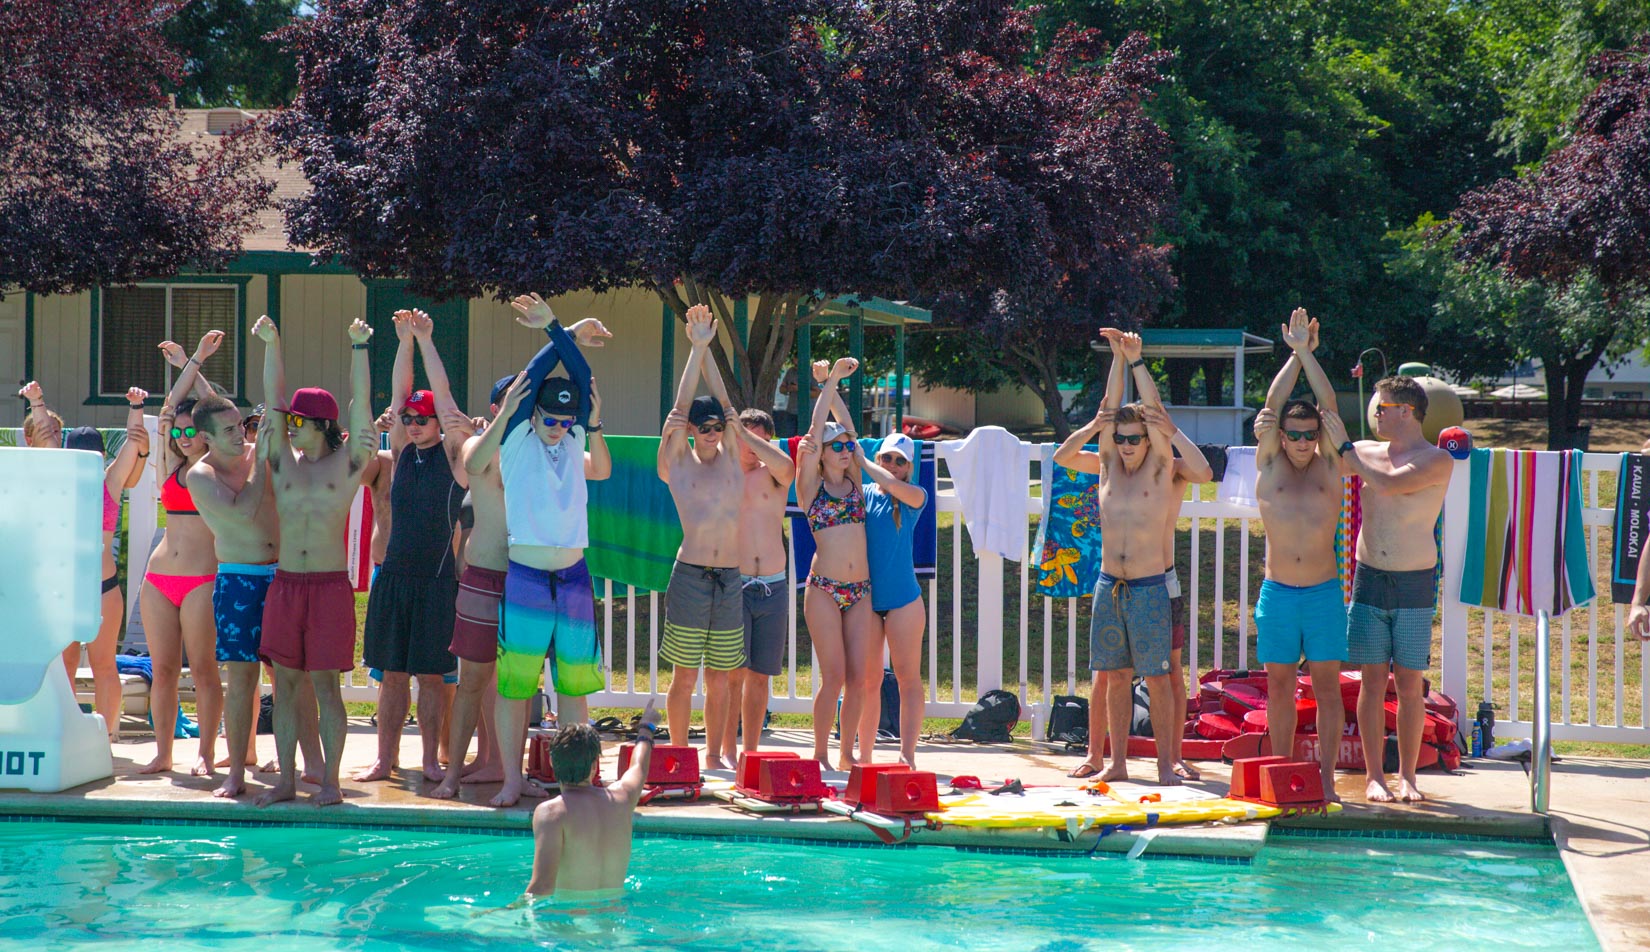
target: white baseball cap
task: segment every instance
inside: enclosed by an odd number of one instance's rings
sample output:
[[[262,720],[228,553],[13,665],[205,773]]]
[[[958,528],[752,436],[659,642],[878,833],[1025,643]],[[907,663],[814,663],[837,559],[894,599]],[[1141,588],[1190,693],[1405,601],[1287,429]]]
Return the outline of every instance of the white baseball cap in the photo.
[[[908,436],[903,433],[893,433],[883,438],[878,447],[875,455],[879,456],[885,453],[892,453],[900,456],[908,462],[914,462],[915,450],[914,441]]]

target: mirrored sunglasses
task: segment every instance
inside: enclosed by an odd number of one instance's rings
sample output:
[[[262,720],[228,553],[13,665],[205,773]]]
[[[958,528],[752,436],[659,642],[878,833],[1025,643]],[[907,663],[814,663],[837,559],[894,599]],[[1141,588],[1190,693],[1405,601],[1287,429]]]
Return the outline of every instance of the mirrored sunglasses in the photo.
[[[850,451],[855,444],[850,440],[834,440],[825,445],[834,452],[845,452]]]
[[[192,438],[196,437],[198,430],[195,426],[182,427],[182,428],[174,426],[170,430],[170,435],[172,439],[185,438]]]
[[[551,416],[544,416],[541,423],[548,428],[559,428],[568,429],[572,427],[577,418],[563,418]]]

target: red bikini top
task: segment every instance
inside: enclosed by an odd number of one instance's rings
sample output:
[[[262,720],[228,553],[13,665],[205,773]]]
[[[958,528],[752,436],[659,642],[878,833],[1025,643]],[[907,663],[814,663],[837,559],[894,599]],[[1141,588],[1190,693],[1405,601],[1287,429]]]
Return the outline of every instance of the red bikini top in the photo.
[[[161,484],[160,499],[164,510],[169,514],[198,514],[190,492],[179,480],[180,470],[174,472]]]

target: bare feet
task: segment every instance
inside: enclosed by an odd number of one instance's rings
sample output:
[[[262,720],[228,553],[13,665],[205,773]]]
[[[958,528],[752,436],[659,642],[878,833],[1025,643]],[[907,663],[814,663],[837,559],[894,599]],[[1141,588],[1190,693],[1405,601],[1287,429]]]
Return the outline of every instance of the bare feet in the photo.
[[[376,759],[370,766],[360,769],[351,775],[351,779],[356,782],[372,782],[387,779],[398,766],[394,763]],[[318,783],[319,779],[312,781],[306,776],[306,781]]]
[[[704,766],[704,770],[724,770],[729,769],[724,761],[719,755],[709,754],[706,758]]]
[[[901,763],[912,769],[916,769],[915,756],[914,754],[909,756],[902,754],[899,759]]]
[[[482,783],[494,783],[501,782],[504,778],[501,764],[494,762],[477,767],[472,765],[464,769],[460,776],[460,782],[465,784]]]
[[[1201,780],[1201,772],[1183,760],[1175,760],[1172,765],[1175,773],[1181,778],[1187,781],[1196,781]]]
[[[424,778],[428,781],[433,782],[440,782],[445,778],[447,771],[442,770],[442,765],[438,762],[432,763],[427,761],[423,767],[422,773]]]
[[[257,772],[262,773],[279,773],[279,765],[278,760],[272,760],[256,767]],[[249,765],[255,763],[255,761],[249,761]]]
[[[1413,803],[1425,801],[1426,797],[1419,791],[1416,780],[1406,777],[1401,779],[1399,787],[1398,799],[1407,803]]]
[[[319,790],[310,795],[310,801],[317,806],[327,806],[339,804],[343,799],[341,789],[337,786],[322,783]]]
[[[1158,785],[1163,786],[1178,786],[1183,785],[1183,779],[1176,771],[1174,766],[1165,762],[1158,765],[1159,776]]]
[[[215,770],[208,758],[199,758],[191,770],[191,775],[199,777],[210,776],[215,776]]]
[[[165,759],[157,757],[148,764],[140,768],[138,772],[141,774],[152,774],[171,771],[172,767],[172,763],[170,759]]]
[[[1129,777],[1126,762],[1116,760],[1111,767],[1101,773],[1099,779],[1108,783],[1127,781]]]
[[[1392,803],[1395,798],[1387,786],[1384,778],[1369,779],[1366,788],[1366,801],[1380,803]]]
[[[243,778],[230,776],[212,793],[213,797],[231,799],[236,798],[245,793],[245,786]]]
[[[248,767],[257,767],[257,761],[254,753],[248,752],[244,765]],[[225,768],[230,767],[230,759],[227,755],[219,758],[215,764],[216,767]],[[278,770],[278,765],[274,760],[264,767],[261,772],[274,772]]]
[[[323,785],[325,773],[315,768],[306,767],[299,779],[304,783],[318,786]]]
[[[537,798],[544,798],[550,795],[532,779],[518,778],[506,778],[499,793],[488,802],[493,807],[507,807],[515,805],[522,797]]]
[[[427,792],[427,796],[434,799],[449,799],[454,797],[457,793],[460,778],[458,772],[449,770],[444,779],[435,787]]]
[[[275,787],[260,796],[255,802],[256,806],[263,807],[274,803],[294,800],[296,793],[295,786],[287,783],[278,783]]]

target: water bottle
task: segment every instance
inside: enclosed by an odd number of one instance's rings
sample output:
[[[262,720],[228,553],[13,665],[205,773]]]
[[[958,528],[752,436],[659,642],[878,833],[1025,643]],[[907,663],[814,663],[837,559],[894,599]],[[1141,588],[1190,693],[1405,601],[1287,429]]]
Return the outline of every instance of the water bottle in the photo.
[[[1471,730],[1470,753],[1471,758],[1481,758],[1484,752],[1483,735],[1482,725],[1475,720]]]
[[[1487,699],[1482,701],[1478,709],[1474,724],[1473,737],[1474,756],[1481,756],[1486,752],[1494,747],[1494,707]]]

